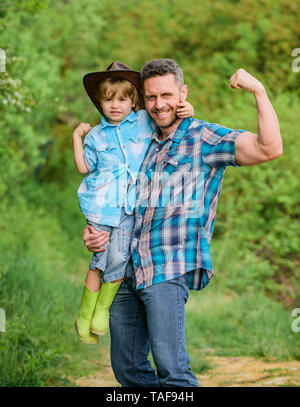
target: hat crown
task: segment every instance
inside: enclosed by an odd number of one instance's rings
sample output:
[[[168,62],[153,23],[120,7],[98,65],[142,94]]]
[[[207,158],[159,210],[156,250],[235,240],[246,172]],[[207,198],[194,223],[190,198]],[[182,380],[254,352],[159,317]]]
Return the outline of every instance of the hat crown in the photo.
[[[126,70],[131,71],[131,69],[126,65],[121,62],[117,61],[111,63],[107,69],[105,70],[108,71],[115,71]]]

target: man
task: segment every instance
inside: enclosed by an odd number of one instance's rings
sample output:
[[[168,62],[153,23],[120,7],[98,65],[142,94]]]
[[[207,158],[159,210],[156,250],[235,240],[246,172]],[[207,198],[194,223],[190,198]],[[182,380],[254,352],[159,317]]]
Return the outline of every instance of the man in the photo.
[[[132,238],[131,252],[132,260],[128,265],[124,283],[120,288],[110,310],[111,362],[117,380],[124,386],[198,386],[197,380],[189,366],[189,358],[185,350],[184,309],[188,296],[188,289],[203,289],[213,276],[209,251],[218,199],[221,189],[225,169],[227,165],[253,165],[269,161],[282,155],[282,143],[278,120],[262,83],[241,68],[230,79],[231,88],[241,88],[253,93],[256,100],[258,119],[258,134],[228,128],[194,119],[179,119],[176,115],[176,105],[187,97],[188,88],[184,83],[181,69],[175,61],[165,59],[147,62],[141,73],[141,78],[146,109],[158,127],[154,134],[140,171],[137,182],[134,232]],[[108,241],[104,233],[93,234],[87,227],[84,231],[84,241],[89,250],[96,251]],[[148,359],[150,346],[157,372],[153,370]]]

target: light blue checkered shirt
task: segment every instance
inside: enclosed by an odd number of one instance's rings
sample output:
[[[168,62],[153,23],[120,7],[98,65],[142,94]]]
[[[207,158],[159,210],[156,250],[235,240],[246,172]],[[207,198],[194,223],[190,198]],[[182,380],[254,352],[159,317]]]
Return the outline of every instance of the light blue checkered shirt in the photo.
[[[132,214],[135,203],[135,198],[136,178],[141,164],[144,158],[151,141],[151,136],[153,132],[152,123],[151,119],[145,110],[140,110],[138,113],[132,112],[118,125],[112,125],[103,117],[101,123],[92,129],[85,138],[84,143],[84,159],[89,172],[82,182],[78,190],[79,207],[85,216],[87,220],[100,224],[112,226],[118,226],[119,224],[121,213],[123,206],[127,214]]]

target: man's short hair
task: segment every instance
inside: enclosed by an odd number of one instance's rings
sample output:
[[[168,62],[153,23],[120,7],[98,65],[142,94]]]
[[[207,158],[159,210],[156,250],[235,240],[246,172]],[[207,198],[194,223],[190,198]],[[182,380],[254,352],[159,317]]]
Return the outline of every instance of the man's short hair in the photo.
[[[157,76],[163,76],[169,74],[173,74],[178,85],[178,86],[182,87],[184,84],[183,74],[182,70],[176,61],[169,59],[156,59],[158,60],[153,60],[146,63],[141,72],[141,80],[142,88],[145,80]]]

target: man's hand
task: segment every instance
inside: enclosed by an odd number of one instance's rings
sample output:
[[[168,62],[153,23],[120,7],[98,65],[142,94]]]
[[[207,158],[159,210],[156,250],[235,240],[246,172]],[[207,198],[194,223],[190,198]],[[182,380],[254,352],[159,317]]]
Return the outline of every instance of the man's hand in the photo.
[[[106,248],[102,246],[104,245],[109,241],[110,233],[107,231],[98,231],[90,225],[87,225],[84,230],[83,233],[83,239],[84,243],[89,251],[96,252],[101,252],[105,250],[106,250]]]
[[[82,137],[86,135],[92,128],[92,126],[88,123],[80,123],[75,129],[73,133],[73,137]]]
[[[253,76],[246,71],[244,69],[240,68],[231,76],[230,80],[230,84],[231,88],[235,89],[240,88],[244,89],[255,94],[258,94],[264,91],[265,91],[263,84]]]

